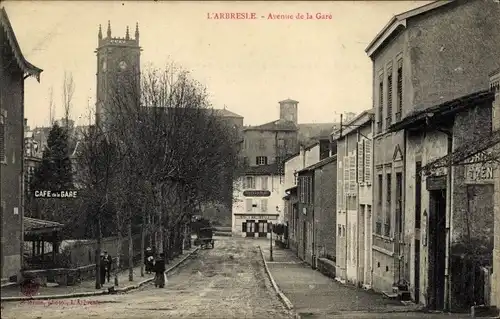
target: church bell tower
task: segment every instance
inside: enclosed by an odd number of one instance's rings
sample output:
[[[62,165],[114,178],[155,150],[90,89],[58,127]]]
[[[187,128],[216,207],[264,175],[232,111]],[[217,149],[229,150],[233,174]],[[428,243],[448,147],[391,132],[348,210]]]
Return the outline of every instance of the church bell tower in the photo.
[[[140,99],[140,58],[141,48],[139,45],[139,27],[137,22],[135,30],[135,37],[131,38],[129,32],[129,27],[126,28],[126,34],[124,38],[112,37],[110,20],[108,22],[106,37],[103,37],[101,25],[99,25],[98,38],[98,46],[95,52],[97,56],[97,71],[96,75],[97,79],[96,102],[96,125],[105,125],[112,121],[114,108],[119,108],[121,103],[139,103]]]

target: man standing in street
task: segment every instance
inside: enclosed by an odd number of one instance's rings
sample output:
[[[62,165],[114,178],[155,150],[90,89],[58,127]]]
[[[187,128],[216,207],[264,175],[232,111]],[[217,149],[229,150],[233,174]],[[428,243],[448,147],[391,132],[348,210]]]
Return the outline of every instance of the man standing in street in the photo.
[[[159,257],[155,262],[154,268],[155,274],[155,287],[165,288],[164,287],[165,283],[165,257],[164,253],[161,253]]]
[[[104,257],[105,273],[107,280],[108,284],[110,281],[110,276],[112,263],[112,259],[110,255],[108,255],[107,251],[104,251]],[[104,277],[103,280],[104,282]]]

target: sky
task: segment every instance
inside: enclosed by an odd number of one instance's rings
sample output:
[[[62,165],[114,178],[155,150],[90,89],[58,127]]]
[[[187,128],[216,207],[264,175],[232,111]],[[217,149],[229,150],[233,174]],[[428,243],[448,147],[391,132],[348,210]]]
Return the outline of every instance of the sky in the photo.
[[[340,113],[349,112],[359,113],[372,107],[372,64],[364,50],[394,15],[426,4],[429,1],[402,1],[268,2],[124,1],[27,1],[7,0],[1,2],[7,11],[24,56],[30,62],[43,70],[40,84],[32,77],[25,82],[25,115],[31,127],[49,125],[49,96],[52,89],[56,120],[63,116],[62,95],[64,72],[71,73],[75,84],[71,116],[80,125],[88,124],[89,107],[94,110],[96,87],[96,50],[98,29],[101,23],[105,35],[108,20],[111,21],[112,36],[124,37],[128,24],[132,36],[137,22],[140,30],[141,64],[162,68],[171,61],[191,72],[192,77],[207,87],[213,107],[228,109],[244,117],[245,125],[262,124],[279,118],[279,101],[289,98],[299,101],[299,123],[321,123],[338,121]],[[291,14],[295,16],[300,13],[331,15],[331,19],[289,20],[268,20],[268,14]],[[257,20],[221,20],[207,19],[208,14],[239,12],[257,13]]]

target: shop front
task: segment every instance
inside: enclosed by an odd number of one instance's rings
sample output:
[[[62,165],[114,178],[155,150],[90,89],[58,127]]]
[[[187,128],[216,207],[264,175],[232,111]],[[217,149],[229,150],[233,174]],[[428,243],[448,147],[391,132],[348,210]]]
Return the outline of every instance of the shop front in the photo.
[[[278,218],[280,214],[244,214],[234,214],[236,230],[244,237],[266,238],[270,237],[271,228],[270,224],[277,223]]]

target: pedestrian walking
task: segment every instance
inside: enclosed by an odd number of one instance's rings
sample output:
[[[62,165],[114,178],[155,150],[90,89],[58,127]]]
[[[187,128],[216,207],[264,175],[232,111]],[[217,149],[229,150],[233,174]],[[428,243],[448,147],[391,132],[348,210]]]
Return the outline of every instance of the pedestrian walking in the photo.
[[[99,258],[100,258],[100,268],[99,266],[100,274],[100,281],[101,285],[104,285],[105,281],[106,273],[106,262],[104,252],[102,252]]]
[[[156,259],[154,263],[155,279],[155,287],[164,288],[166,280],[165,275],[165,257],[164,253],[161,253],[158,259]]]
[[[151,247],[146,248],[145,259],[144,261],[146,273],[151,274],[149,273],[153,272],[154,259],[154,255],[152,250]]]
[[[104,251],[104,255],[105,273],[108,284],[110,281],[111,272],[112,264],[112,259],[110,255],[109,256],[107,251]]]

